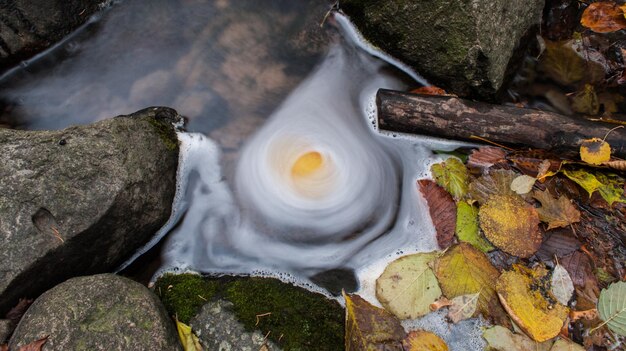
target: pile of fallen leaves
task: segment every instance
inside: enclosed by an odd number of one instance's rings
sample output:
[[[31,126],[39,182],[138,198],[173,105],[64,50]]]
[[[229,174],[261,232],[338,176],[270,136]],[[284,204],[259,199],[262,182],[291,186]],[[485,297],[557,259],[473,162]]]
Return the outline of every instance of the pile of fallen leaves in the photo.
[[[375,307],[357,295],[346,295],[346,350],[447,350],[447,344],[438,336],[425,330],[416,330],[406,334],[399,320],[417,318],[444,307],[451,324],[480,315],[492,325],[484,330],[483,336],[492,350],[619,350],[626,336],[626,279],[625,268],[626,212],[625,179],[605,165],[619,161],[611,158],[610,146],[600,139],[589,139],[581,147],[581,160],[566,160],[539,150],[523,151],[506,150],[498,147],[481,147],[431,166],[432,179],[418,180],[417,187],[427,202],[436,232],[440,251],[403,256],[389,264],[376,282],[376,297],[384,308]]]
[[[552,110],[568,115],[575,114],[600,117],[609,120],[617,119],[624,122],[623,115],[626,111],[626,43],[626,6],[623,1],[565,0],[547,0],[537,47],[527,59],[521,74],[516,79],[510,92],[515,103],[520,106]]]

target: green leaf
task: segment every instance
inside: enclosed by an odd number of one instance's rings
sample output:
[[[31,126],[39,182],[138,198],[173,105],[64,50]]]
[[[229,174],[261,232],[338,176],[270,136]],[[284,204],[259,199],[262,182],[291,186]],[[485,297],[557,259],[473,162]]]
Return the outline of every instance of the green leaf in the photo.
[[[590,173],[583,170],[563,170],[563,174],[571,180],[575,182],[588,192],[588,193],[591,198],[592,193],[602,186],[602,182],[601,184],[594,175]]]
[[[376,281],[376,295],[378,299],[385,308],[396,316],[401,319],[416,318],[424,315],[430,312],[429,306],[441,296],[441,291],[439,285],[435,276],[428,264],[436,258],[439,254],[434,253],[421,253],[404,256],[394,261],[387,266],[382,274]]]
[[[602,319],[611,331],[622,336],[626,336],[626,282],[618,282],[612,284],[607,288],[602,290],[600,294],[597,307],[600,319]]]
[[[399,320],[387,311],[381,308],[376,307],[357,295],[348,295],[344,293],[346,305],[345,351],[372,351],[379,350],[402,351],[402,342],[405,337],[405,332]]]
[[[431,170],[433,176],[437,184],[445,189],[457,200],[464,197],[468,190],[468,173],[464,164],[458,159],[454,157],[450,157],[444,162],[432,165]]]
[[[578,170],[563,170],[564,175],[579,185],[589,193],[590,197],[597,190],[603,199],[606,200],[609,205],[611,205],[615,202],[626,202],[623,196],[624,192],[623,187],[624,185],[623,180],[614,175],[609,175],[599,172],[594,174],[580,169]]]
[[[456,234],[459,240],[463,242],[466,242],[485,253],[495,249],[480,233],[478,219],[478,209],[464,201],[459,201],[457,204],[457,211]]]

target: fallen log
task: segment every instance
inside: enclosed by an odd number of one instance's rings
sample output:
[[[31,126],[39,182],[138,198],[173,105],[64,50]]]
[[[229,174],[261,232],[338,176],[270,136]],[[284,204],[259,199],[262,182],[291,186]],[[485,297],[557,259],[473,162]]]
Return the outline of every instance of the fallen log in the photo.
[[[615,126],[600,122],[595,122],[549,112],[506,106],[502,106],[464,100],[456,97],[420,95],[381,89],[377,93],[378,124],[380,129],[398,132],[433,136],[451,139],[477,142],[472,136],[481,137],[495,143],[517,147],[521,146],[562,152],[566,151],[577,152],[583,140],[595,137],[602,138]],[[613,149],[613,155],[622,158],[626,158],[626,127],[611,131],[606,139]]]

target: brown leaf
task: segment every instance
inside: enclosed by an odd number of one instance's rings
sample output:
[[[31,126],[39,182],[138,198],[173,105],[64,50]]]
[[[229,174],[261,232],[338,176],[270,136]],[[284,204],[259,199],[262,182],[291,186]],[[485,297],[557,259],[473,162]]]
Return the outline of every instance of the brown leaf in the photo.
[[[551,196],[548,191],[533,191],[533,197],[540,202],[542,206],[537,209],[540,221],[548,223],[548,230],[552,229],[552,228],[565,227],[577,222],[580,222],[580,213],[570,201],[569,199],[564,196],[559,196],[558,200]]]
[[[448,351],[448,348],[446,344],[440,337],[435,334],[431,332],[420,330],[416,330],[409,333],[403,342],[404,350],[407,351]]]
[[[49,336],[44,336],[43,338],[39,339],[21,347],[20,347],[18,351],[40,351],[43,346],[47,341]]]
[[[555,172],[560,168],[561,161],[557,156],[543,150],[534,149],[534,150],[515,152],[507,157],[519,171],[526,175],[534,177],[541,178],[550,173]]]
[[[0,345],[0,351],[9,351],[8,344],[2,344],[4,345]]]
[[[611,161],[603,163],[604,166],[607,166],[613,169],[619,170],[622,171],[626,171],[626,161],[624,160],[613,160],[615,161]]]
[[[624,16],[624,12],[619,5],[613,2],[605,1],[600,2],[596,2],[589,5],[583,13],[581,20],[581,24],[595,32],[602,33],[614,32],[622,29],[626,29],[626,19]]]
[[[531,257],[539,248],[542,242],[542,235],[539,229],[539,216],[535,208],[516,195],[492,195],[486,203],[480,207],[479,212],[480,225],[487,239],[495,246],[508,253],[523,258]]]
[[[469,194],[470,198],[477,201],[481,204],[485,204],[491,195],[513,195],[517,196],[510,187],[512,181],[517,176],[515,172],[508,170],[491,170],[488,174],[484,175],[470,183],[469,188]]]
[[[541,260],[545,261],[554,259],[555,256],[562,257],[572,253],[581,247],[581,243],[570,233],[572,229],[557,229],[550,231],[548,238],[544,240],[537,254],[537,255]]]
[[[398,351],[403,351],[402,342],[406,334],[399,320],[390,313],[381,308],[375,307],[358,295],[349,295],[344,293],[346,304],[345,351],[381,350]]]
[[[561,258],[560,263],[568,272],[575,286],[580,287],[592,287],[599,295],[599,288],[597,279],[593,273],[591,261],[587,255],[580,251],[576,251],[568,255]]]
[[[484,146],[477,149],[474,149],[468,158],[467,166],[471,168],[487,169],[493,165],[504,160],[507,154],[505,150],[501,148],[497,147],[488,146]]]
[[[418,185],[421,192],[428,203],[430,215],[437,233],[437,241],[440,248],[444,249],[450,246],[453,242],[456,225],[456,205],[452,197],[448,192],[431,180],[424,179],[418,181]]]

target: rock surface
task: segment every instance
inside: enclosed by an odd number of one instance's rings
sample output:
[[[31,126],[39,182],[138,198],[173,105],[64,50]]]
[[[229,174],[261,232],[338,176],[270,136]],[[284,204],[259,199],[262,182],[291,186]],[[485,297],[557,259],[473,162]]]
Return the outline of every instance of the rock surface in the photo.
[[[8,339],[11,333],[13,328],[12,329],[11,321],[7,319],[0,319],[0,345],[4,344]]]
[[[73,278],[57,286],[40,296],[28,310],[18,325],[9,343],[10,349],[16,350],[20,347],[49,334],[44,349],[49,351],[56,350],[125,350],[181,350],[174,325],[159,300],[152,292],[142,285],[129,279],[111,274],[101,274],[92,276]]]
[[[21,60],[27,59],[55,43],[85,22],[89,17],[103,6],[108,1],[102,0],[66,0],[60,1],[38,0],[12,0],[3,2],[0,6],[0,73]]]
[[[0,188],[0,315],[4,315],[20,298],[33,298],[70,277],[106,272],[115,268],[148,240],[169,218],[174,195],[178,157],[178,143],[172,122],[179,117],[174,110],[167,108],[149,108],[128,116],[122,116],[85,126],[70,127],[64,130],[39,132],[0,129],[0,180],[2,184]]]
[[[192,318],[190,326],[197,335],[203,347],[207,350],[232,351],[236,350],[247,351],[259,351],[265,345],[267,351],[277,351],[281,349],[272,342],[266,339],[260,331],[246,331],[243,325],[232,312],[233,306],[231,302],[220,299],[216,301],[205,304],[201,309],[198,315]]]
[[[473,0],[469,1],[451,0],[393,0],[387,1],[365,0],[345,0],[340,2],[340,8],[347,13],[368,40],[385,51],[415,68],[434,84],[460,96],[491,98],[502,88],[509,73],[520,63],[521,55],[529,41],[527,37],[540,23],[544,0],[517,1],[503,0]]]

